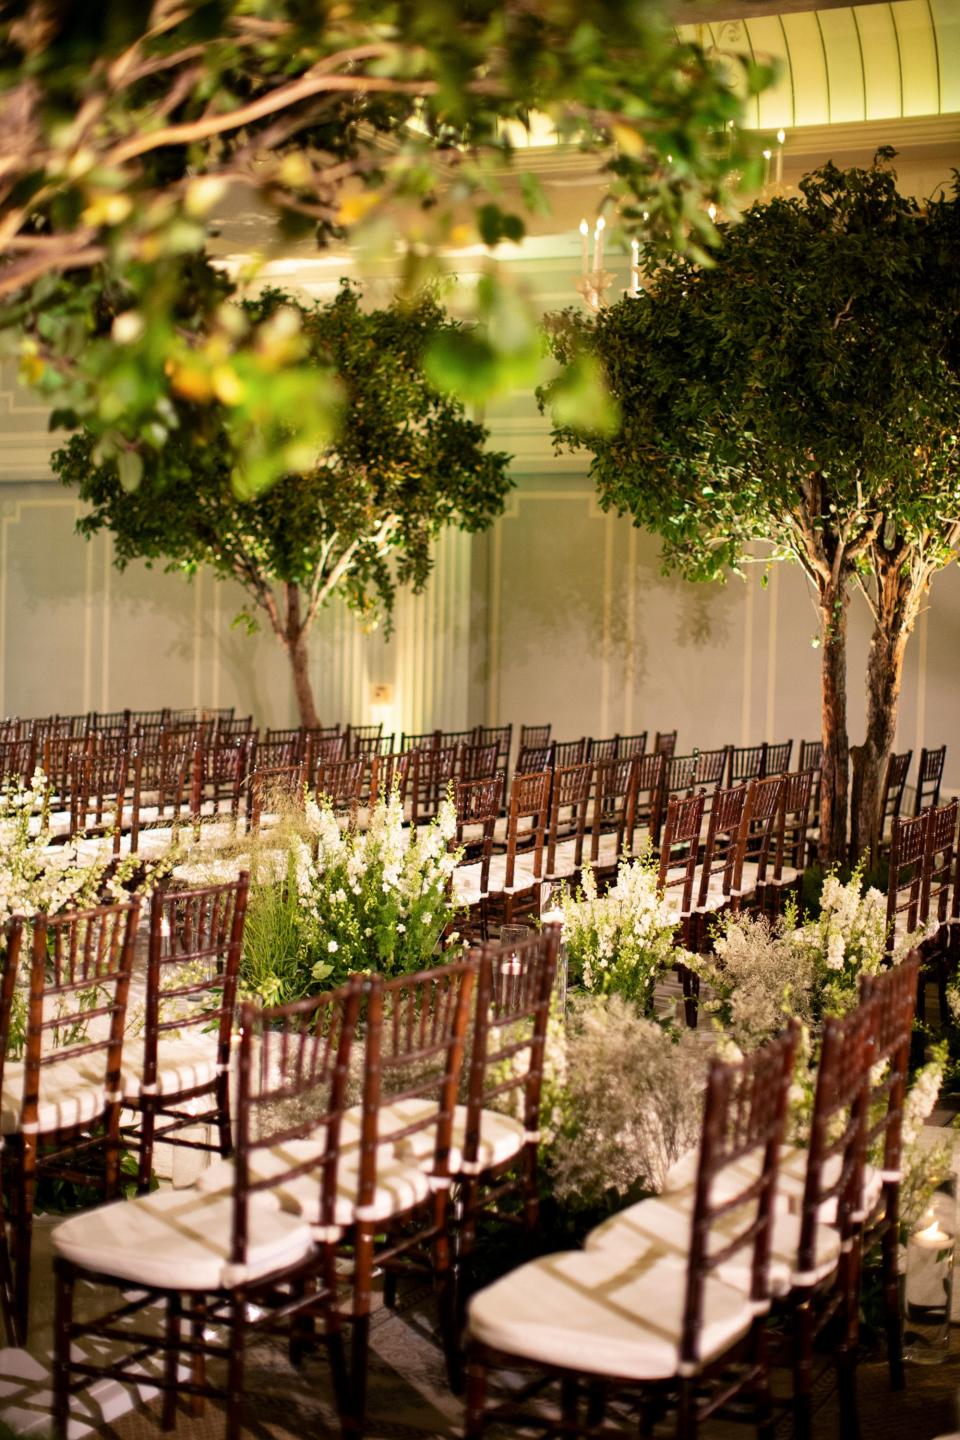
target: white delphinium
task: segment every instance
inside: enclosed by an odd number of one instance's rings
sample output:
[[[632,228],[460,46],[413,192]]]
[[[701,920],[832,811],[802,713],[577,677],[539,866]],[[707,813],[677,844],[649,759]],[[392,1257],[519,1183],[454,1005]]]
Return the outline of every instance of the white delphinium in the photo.
[[[638,1003],[646,1012],[652,1011],[654,986],[660,973],[683,957],[674,947],[676,917],[657,889],[657,871],[645,856],[632,861],[620,860],[616,882],[604,896],[598,894],[595,876],[588,863],[584,867],[582,886],[576,897],[562,895],[563,931],[572,981],[595,993],[618,993]]]

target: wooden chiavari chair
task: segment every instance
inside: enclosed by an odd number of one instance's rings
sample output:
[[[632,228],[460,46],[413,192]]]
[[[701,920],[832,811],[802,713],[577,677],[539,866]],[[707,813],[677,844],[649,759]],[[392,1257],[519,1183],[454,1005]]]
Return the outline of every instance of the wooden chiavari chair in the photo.
[[[654,748],[656,753],[662,754],[669,759],[675,756],[678,730],[663,732],[655,731]]]
[[[275,821],[277,816],[293,811],[303,813],[305,801],[305,768],[303,763],[294,762],[285,765],[267,766],[257,766],[245,780],[247,825],[249,832],[258,833],[266,821]]]
[[[767,746],[765,742],[759,745],[738,747],[730,746],[728,752],[727,787],[745,783],[749,780],[761,778],[765,772]]]
[[[914,953],[898,965],[876,976],[860,976],[860,1002],[874,1002],[875,1037],[868,1108],[867,1153],[878,1151],[880,1190],[873,1202],[866,1201],[857,1244],[861,1259],[879,1244],[889,1372],[893,1389],[904,1388],[899,1263],[902,1124],[910,1057],[912,1033],[918,991],[919,955]]]
[[[946,745],[933,749],[922,748],[920,752],[913,814],[918,815],[930,806],[938,806],[940,802],[940,793],[945,763]]]
[[[303,763],[302,745],[297,737],[285,739],[258,739],[250,757],[251,773],[257,769],[283,768]]]
[[[926,932],[918,947],[921,958],[920,985],[917,1004],[922,1017],[926,1013],[925,990],[928,979],[933,978],[937,986],[941,1018],[949,1014],[947,987],[952,965],[951,945],[951,902],[954,897],[954,869],[957,852],[958,799],[954,799],[944,806],[932,807],[925,812],[927,822],[917,923],[925,928]]]
[[[888,760],[881,793],[879,830],[881,849],[888,843],[888,829],[901,814],[903,797],[913,751],[909,750],[900,754],[891,754]]]
[[[648,847],[654,850],[658,847],[663,817],[664,797],[664,770],[667,762],[663,754],[653,751],[635,757],[636,792],[633,842],[632,847],[635,854]]]
[[[786,741],[767,745],[764,766],[763,778],[784,774],[789,771],[794,741],[791,739]]]
[[[495,742],[485,745],[467,745],[457,744],[458,754],[458,778],[464,782],[491,777],[498,772],[498,747]],[[440,746],[438,753],[448,747]]]
[[[457,784],[461,778],[459,746],[443,746],[420,751],[419,786],[412,791],[412,807],[411,820],[414,825],[429,822],[437,813],[438,807],[451,786]]]
[[[489,895],[489,875],[496,829],[500,813],[503,789],[503,777],[499,774],[484,779],[458,783],[454,791],[457,825],[453,845],[464,850],[464,856],[461,871],[468,867],[476,867],[471,877],[470,892],[477,897],[471,903],[471,912],[476,914],[476,923],[469,922],[471,929],[477,928],[482,939],[486,937],[486,909],[484,903]]]
[[[519,744],[521,752],[525,747],[548,748],[551,741],[552,724],[540,725],[530,725],[522,724],[519,730]]]
[[[154,755],[146,754],[136,747],[131,757],[132,785],[129,814],[130,852],[148,858],[159,853],[175,841],[181,826],[190,823],[193,809],[192,794],[193,754],[187,749],[176,751],[172,747],[163,749]]]
[[[236,882],[192,890],[155,890],[151,898],[143,1051],[124,1056],[122,1080],[125,1107],[140,1114],[138,1188],[144,1194],[151,1188],[155,1143],[223,1155],[231,1154],[230,1079],[231,1045],[250,876],[243,871]],[[209,1126],[217,1131],[216,1143],[196,1136],[194,1129]]]
[[[361,754],[367,755],[378,752],[383,735],[383,723],[355,726],[348,724],[345,731],[347,742],[347,755],[351,758],[355,758]]]
[[[14,980],[10,977],[18,962],[17,950],[8,943],[2,991],[7,1010],[1,1017],[4,1043],[0,1050],[0,1130],[3,1136],[3,1178],[9,1205],[14,1281],[13,1326],[22,1345],[28,1333],[33,1214],[37,1183],[40,1178],[68,1180],[97,1187],[109,1198],[118,1193],[122,1042],[140,903],[136,901],[52,917],[37,915],[33,919],[26,1045],[23,1061],[11,1060],[5,1055]]]
[[[370,803],[375,805],[377,798],[389,798],[395,791],[406,816],[412,809],[411,795],[420,787],[420,752],[416,749],[396,752],[388,752],[371,759],[370,778]]]
[[[542,745],[529,745],[521,744],[514,773],[529,773],[548,768],[552,762],[553,746],[549,743]]]
[[[497,767],[505,773],[508,769],[512,742],[513,724],[509,724],[502,726],[491,726],[477,725],[473,744],[484,745],[493,743],[497,744]]]
[[[634,756],[598,763],[595,767],[594,795],[590,831],[590,864],[599,884],[615,878],[621,856],[626,853],[634,834],[636,817],[637,774],[641,758]]]
[[[594,764],[589,761],[554,769],[547,837],[546,880],[568,878],[573,889],[582,865],[585,838],[594,778]]]
[[[617,734],[615,738],[616,742],[616,753],[618,758],[624,758],[628,756],[640,756],[646,754],[647,732],[643,731],[632,735]]]
[[[308,731],[301,740],[301,757],[305,766],[308,786],[312,790],[316,789],[318,772],[323,766],[346,762],[348,758],[346,734],[326,734]]]
[[[489,894],[480,905],[485,906],[487,924],[492,919],[509,924],[526,914],[539,913],[539,889],[543,876],[546,825],[548,820],[552,773],[548,770],[527,774],[515,773],[511,783],[505,840],[505,854],[491,865]]]
[[[114,755],[84,754],[70,767],[69,782],[70,835],[93,837],[112,837],[113,854],[120,854],[122,832],[126,810],[125,802],[128,780],[128,757],[125,748]]]
[[[747,803],[744,816],[742,840],[733,887],[733,898],[738,908],[760,908],[763,904],[770,874],[775,870],[777,852],[780,846],[780,821],[786,817],[783,807],[785,778],[781,773],[749,782]]]
[[[478,1440],[489,1424],[505,1425],[509,1434],[532,1423],[522,1403],[540,1387],[523,1387],[509,1402],[487,1408],[487,1372],[496,1367],[531,1367],[561,1381],[561,1419],[538,1415],[541,1425],[563,1434],[614,1434],[602,1424],[607,1393],[638,1390],[646,1401],[675,1393],[678,1406],[677,1434],[695,1436],[699,1424],[741,1392],[753,1400],[760,1434],[769,1430],[771,1403],[763,1325],[770,1302],[770,1244],[778,1155],[784,1128],[795,1041],[793,1028],[734,1067],[713,1059],[709,1066],[699,1158],[691,1208],[682,1220],[683,1246],[679,1264],[675,1244],[632,1230],[640,1205],[620,1216],[620,1237],[600,1239],[588,1250],[549,1255],[529,1263],[477,1294],[470,1303],[466,1436]],[[726,1281],[731,1268],[746,1278],[736,1289]],[[586,1393],[587,1415],[581,1420],[581,1394]]]
[[[887,948],[891,953],[897,939],[916,930],[921,922],[921,902],[924,878],[924,863],[927,841],[928,815],[910,818],[894,817],[891,836],[887,896]],[[920,1009],[923,1010],[921,994]]]
[[[660,849],[658,872],[658,890],[675,915],[678,943],[689,949],[693,948],[694,891],[707,795],[703,791],[687,796],[673,795],[668,799]],[[687,994],[686,968],[678,966],[678,975]]]
[[[588,746],[588,758],[596,763],[605,760],[611,760],[617,758],[619,737],[615,736],[603,738],[590,738]]]
[[[589,742],[585,736],[579,739],[563,742],[553,741],[550,759],[550,764],[556,769],[582,764],[587,758]]]
[[[776,840],[772,871],[767,878],[764,899],[765,907],[775,915],[782,913],[786,897],[792,892],[799,901],[803,873],[811,857],[810,821],[815,771],[806,771],[785,773],[780,803],[781,810],[776,829]]]
[[[22,738],[0,740],[0,778],[3,782],[14,781],[29,784],[36,767],[37,753],[37,737],[31,734]]]
[[[343,988],[263,1011],[247,1003],[241,1011],[236,1154],[221,1178],[222,1189],[162,1190],[70,1218],[54,1231],[57,1318],[54,1375],[54,1435],[66,1440],[70,1396],[93,1380],[138,1381],[143,1360],[156,1355],[164,1362],[153,1381],[163,1392],[162,1426],[174,1428],[179,1394],[224,1400],[228,1440],[239,1440],[243,1428],[245,1359],[251,1333],[278,1330],[295,1342],[312,1329],[316,1316],[323,1318],[336,1400],[346,1430],[353,1414],[342,1336],[335,1245],[357,1209],[342,1193],[344,1149],[356,1150],[354,1130],[343,1126],[346,1082],[363,984],[356,978]],[[111,1299],[105,1314],[74,1313],[74,1292],[82,1280],[124,1290],[122,1306]],[[110,1338],[92,1363],[77,1340]],[[225,1385],[207,1377],[207,1359],[225,1363]],[[162,1325],[139,1322],[147,1308],[161,1309]]]
[[[335,812],[348,818],[349,824],[355,824],[361,799],[367,764],[364,756],[348,760],[325,763],[317,766],[310,787],[316,794],[327,798]]]

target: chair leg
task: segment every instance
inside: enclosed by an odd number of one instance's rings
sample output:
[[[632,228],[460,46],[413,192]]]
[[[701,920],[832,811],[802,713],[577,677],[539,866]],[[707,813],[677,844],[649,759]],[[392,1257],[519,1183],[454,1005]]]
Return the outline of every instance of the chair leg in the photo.
[[[168,1431],[176,1428],[178,1395],[177,1391],[181,1332],[182,1302],[179,1294],[173,1293],[168,1296],[166,1326],[166,1348],[164,1358],[164,1377],[165,1387],[163,1392],[161,1425],[163,1430]]]
[[[74,1280],[72,1271],[64,1261],[57,1259],[54,1264],[55,1295],[54,1349],[52,1422],[54,1440],[67,1440],[69,1412],[69,1398],[71,1343]]]
[[[137,1192],[140,1196],[149,1192],[153,1173],[155,1115],[148,1100],[141,1103]]]
[[[444,1232],[434,1241],[432,1259],[434,1280],[437,1296],[439,1328],[444,1351],[448,1382],[453,1393],[462,1394],[464,1386],[463,1359],[460,1347],[458,1304],[454,1274],[450,1261],[450,1247],[448,1235]]]
[[[240,1440],[242,1430],[244,1373],[246,1333],[246,1297],[244,1292],[238,1291],[233,1298],[230,1327],[230,1351],[228,1363],[227,1396],[226,1440]]]
[[[480,1440],[484,1429],[484,1417],[487,1381],[487,1370],[483,1361],[475,1351],[471,1351],[468,1358],[467,1375],[467,1393],[465,1427],[465,1440]]]
[[[693,1440],[697,1432],[697,1416],[696,1395],[693,1383],[689,1380],[683,1379],[680,1383],[678,1398],[676,1434],[679,1440]]]
[[[882,1266],[888,1362],[891,1388],[895,1391],[903,1390],[905,1384],[904,1373],[902,1327],[897,1246],[897,1226],[891,1223],[885,1228],[882,1239]]]
[[[809,1298],[797,1307],[795,1314],[796,1335],[795,1333],[793,1408],[795,1440],[810,1440],[812,1425],[813,1319],[811,1303]]]
[[[192,1295],[189,1302],[191,1340],[197,1347],[203,1343],[207,1314],[206,1301],[204,1295]],[[198,1349],[191,1353],[191,1379],[195,1385],[204,1385],[206,1378],[206,1356]],[[197,1417],[203,1415],[205,1408],[205,1400],[203,1394],[192,1394],[189,1407],[192,1416]]]
[[[365,1413],[369,1342],[370,1314],[363,1314],[354,1318],[352,1327],[351,1346],[352,1374],[351,1393],[351,1413],[348,1433],[354,1438],[362,1435]]]
[[[396,1308],[398,1278],[396,1270],[392,1268],[386,1268],[383,1277],[383,1298],[385,1306],[392,1310]]]
[[[229,1073],[224,1073],[218,1076],[216,1093],[218,1118],[217,1122],[220,1153],[222,1157],[229,1157],[233,1152],[232,1135],[230,1115]]]
[[[15,1320],[14,1278],[7,1233],[7,1222],[3,1204],[2,1193],[0,1193],[0,1310],[6,1342],[10,1347],[16,1347],[19,1343]]]
[[[561,1379],[561,1411],[565,1433],[578,1433],[579,1423],[579,1384],[576,1376],[564,1375]]]
[[[23,1137],[17,1191],[13,1262],[14,1266],[14,1303],[15,1323],[20,1345],[25,1345],[29,1331],[29,1315],[32,1227],[36,1182],[36,1152],[33,1137]]]

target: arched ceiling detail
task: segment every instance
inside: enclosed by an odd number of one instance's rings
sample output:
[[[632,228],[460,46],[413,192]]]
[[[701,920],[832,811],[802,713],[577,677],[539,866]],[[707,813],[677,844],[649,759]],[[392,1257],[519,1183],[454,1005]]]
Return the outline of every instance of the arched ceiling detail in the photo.
[[[889,0],[876,3],[683,25],[677,29],[684,38],[696,39],[719,54],[749,54],[758,60],[777,59],[781,70],[776,84],[749,103],[749,124],[767,130],[955,113],[960,111],[960,4],[955,0]]]

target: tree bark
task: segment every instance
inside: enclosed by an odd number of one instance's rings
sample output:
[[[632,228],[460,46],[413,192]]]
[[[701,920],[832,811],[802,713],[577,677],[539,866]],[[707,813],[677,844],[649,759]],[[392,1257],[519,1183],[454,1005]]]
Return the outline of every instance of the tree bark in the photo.
[[[848,799],[849,745],[847,726],[846,684],[847,594],[844,582],[839,589],[828,582],[821,585],[819,598],[822,648],[821,681],[823,756],[821,779],[821,803],[819,859],[825,865],[843,861],[845,852]]]
[[[301,598],[299,585],[288,582],[285,587],[287,611],[284,643],[290,660],[301,725],[311,728],[319,724],[313,691],[309,673],[309,659],[307,645],[309,623],[303,621],[301,614]]]
[[[902,563],[892,559],[878,568],[876,617],[867,664],[867,711],[865,740],[857,755],[856,813],[853,818],[852,847],[855,859],[864,854],[875,864],[881,841],[883,786],[888,762],[894,743],[906,645],[914,625],[925,586],[909,573],[904,573]]]

